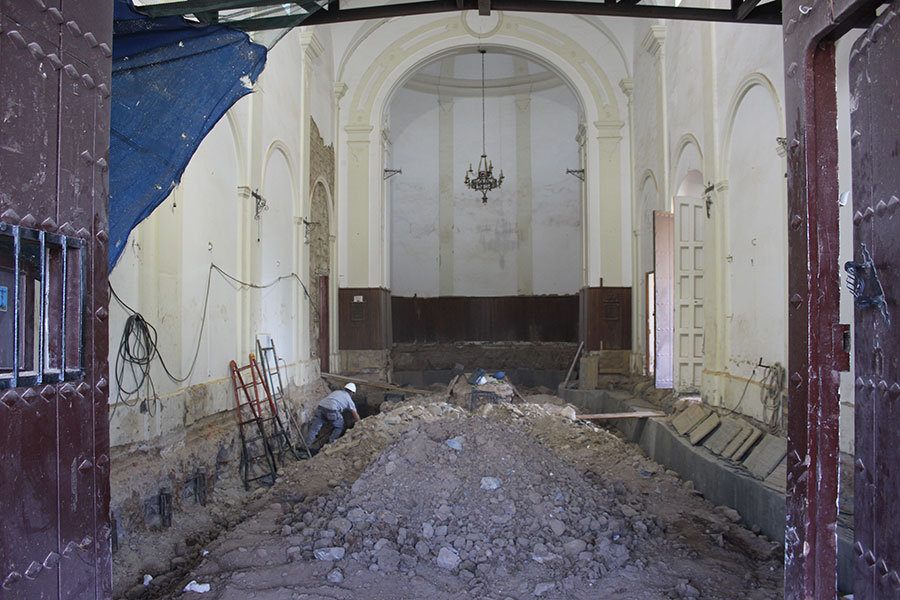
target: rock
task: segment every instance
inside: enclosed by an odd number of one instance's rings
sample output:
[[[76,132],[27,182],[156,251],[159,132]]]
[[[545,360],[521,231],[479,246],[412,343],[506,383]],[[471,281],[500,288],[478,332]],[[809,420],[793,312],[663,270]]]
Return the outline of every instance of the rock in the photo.
[[[540,596],[549,591],[555,588],[556,584],[552,582],[541,582],[536,585],[533,594],[536,596]]]
[[[460,451],[462,450],[462,443],[464,439],[462,436],[458,436],[447,440],[445,442],[446,445],[455,450]]]
[[[553,532],[557,536],[561,536],[566,531],[566,527],[564,523],[557,519],[551,519],[547,522]]]
[[[389,476],[393,474],[396,470],[396,463],[392,461],[389,461],[385,467],[385,474]]]
[[[565,553],[571,556],[577,555],[582,552],[586,549],[586,544],[583,540],[579,539],[575,539],[564,544],[563,548]]]
[[[419,556],[423,558],[427,557],[430,552],[430,548],[426,542],[420,540],[420,541],[415,544],[415,549]]]
[[[138,584],[128,589],[125,593],[125,598],[129,600],[135,600],[140,598],[147,592],[147,588],[142,584]]]
[[[456,551],[446,546],[440,549],[437,559],[437,565],[442,568],[450,570],[454,569],[460,564],[460,558]]]
[[[481,489],[490,491],[499,488],[502,482],[497,478],[493,477],[482,477],[480,485]]]
[[[342,517],[338,517],[330,521],[328,525],[329,529],[334,530],[337,534],[344,535],[351,530],[352,524],[350,520]]]
[[[385,546],[376,553],[376,559],[379,569],[384,572],[391,573],[396,571],[400,562],[400,554],[392,548]]]
[[[627,518],[635,517],[638,513],[635,509],[625,504],[620,506],[622,514]]]
[[[431,539],[434,535],[434,529],[431,524],[426,522],[423,526],[423,530],[422,534],[425,539]]]
[[[352,508],[347,514],[347,519],[353,523],[361,521],[366,519],[366,512],[359,508]]]
[[[735,509],[725,506],[716,507],[723,515],[734,523],[740,522],[742,517]]]
[[[314,555],[319,560],[327,561],[340,560],[344,557],[345,551],[344,547],[328,547],[315,550]]]
[[[336,568],[330,571],[327,576],[328,581],[335,583],[341,583],[344,578],[342,571]]]

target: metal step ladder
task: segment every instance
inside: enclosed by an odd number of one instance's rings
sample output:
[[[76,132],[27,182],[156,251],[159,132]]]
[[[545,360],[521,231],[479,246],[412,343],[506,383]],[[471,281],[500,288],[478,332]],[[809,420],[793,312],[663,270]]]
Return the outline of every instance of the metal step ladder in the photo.
[[[287,405],[281,371],[282,360],[277,355],[274,339],[267,335],[257,337],[257,353],[259,357],[264,384],[268,390],[277,409],[287,417],[284,421],[285,429],[289,440],[295,438],[299,439],[308,457],[313,457],[311,452],[302,433],[301,424]]]
[[[254,363],[240,368],[233,359],[229,364],[236,404],[236,414],[241,440],[241,449],[240,470],[245,489],[249,489],[251,483],[259,481],[266,485],[273,485],[275,480],[276,465],[261,418],[261,405],[257,380],[254,374]]]

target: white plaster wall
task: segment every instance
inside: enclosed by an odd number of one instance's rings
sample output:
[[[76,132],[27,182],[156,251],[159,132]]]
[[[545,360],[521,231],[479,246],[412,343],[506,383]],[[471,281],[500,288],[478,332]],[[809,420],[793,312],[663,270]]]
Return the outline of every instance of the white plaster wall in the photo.
[[[777,362],[787,365],[787,203],[783,160],[776,152],[775,138],[781,134],[775,102],[769,91],[761,86],[754,86],[748,90],[737,111],[728,154],[728,197],[729,245],[727,258],[730,291],[729,320],[729,374],[749,380],[760,358],[764,364],[772,365]],[[743,400],[741,411],[757,418],[763,418],[758,386],[751,386]],[[734,379],[729,381],[727,405],[733,406],[738,402],[745,386],[745,381]],[[763,377],[763,369],[756,368],[755,382]]]
[[[116,389],[114,380],[110,398],[115,410],[110,426],[113,445],[144,441],[179,432],[198,420],[234,407],[228,364],[232,358],[243,364],[254,347],[256,333],[273,333],[281,357],[288,361],[287,383],[302,384],[310,380],[318,367],[309,360],[306,298],[291,277],[263,290],[249,290],[214,273],[211,279],[206,321],[202,338],[199,334],[210,263],[214,263],[232,276],[258,285],[295,272],[306,278],[308,257],[294,216],[302,214],[299,174],[302,159],[302,90],[298,67],[302,56],[298,32],[292,32],[270,51],[266,68],[252,94],[239,101],[202,142],[174,193],[130,236],[128,245],[110,279],[118,294],[158,330],[158,346],[170,370],[177,376],[186,376],[199,345],[193,376],[180,383],[167,379],[157,361],[151,371],[160,401],[139,406],[115,405]],[[304,110],[317,112],[317,122],[334,123],[330,73],[333,61],[327,48],[311,74],[310,99]],[[116,354],[127,313],[113,302],[110,319],[110,366],[115,369]],[[255,221],[249,190],[259,190],[270,207]],[[322,131],[327,136],[332,128],[329,124]]]
[[[433,95],[402,89],[397,92],[391,113],[391,129],[395,142],[392,147],[394,168],[404,168],[404,174],[391,177],[391,258],[391,289],[393,294],[400,296],[437,296],[439,288],[439,260],[438,225],[439,215],[438,192],[438,113],[437,98]]]
[[[578,126],[578,114],[573,109],[571,91],[563,86],[533,94],[531,102],[532,119],[531,134],[533,183],[532,187],[533,201],[532,231],[533,241],[533,294],[576,294],[581,286],[582,207],[581,202],[581,181],[565,172],[567,168],[578,168],[578,148],[574,139]]]
[[[517,144],[531,151],[530,182],[532,198],[532,278],[535,294],[571,294],[579,290],[581,278],[581,218],[580,181],[564,173],[578,164],[578,149],[575,139],[578,123],[578,107],[570,89],[561,86],[531,95],[531,137],[519,140],[516,129],[516,100],[514,96],[487,97],[486,106],[487,155],[494,163],[496,177],[502,167],[505,178],[501,189],[489,192],[487,205],[482,203],[480,194],[466,188],[462,180],[470,163],[476,168],[482,145],[481,97],[453,97],[453,169],[450,175],[453,199],[453,249],[453,296],[497,296],[518,294],[517,258],[519,238],[516,203],[518,193]],[[404,173],[393,178],[391,216],[391,290],[396,295],[436,296],[440,294],[439,174],[439,105],[437,96],[400,88],[390,104],[393,164]]]
[[[286,274],[294,272],[292,257],[295,224],[293,212],[295,192],[291,170],[286,157],[281,151],[275,151],[270,154],[264,174],[264,185],[261,192],[266,199],[268,209],[262,213],[257,231],[261,231],[261,265],[259,281],[267,284]],[[260,333],[267,333],[274,338],[280,357],[290,363],[294,363],[294,335],[300,335],[298,319],[293,302],[295,283],[290,280],[283,280],[274,286],[261,290]]]

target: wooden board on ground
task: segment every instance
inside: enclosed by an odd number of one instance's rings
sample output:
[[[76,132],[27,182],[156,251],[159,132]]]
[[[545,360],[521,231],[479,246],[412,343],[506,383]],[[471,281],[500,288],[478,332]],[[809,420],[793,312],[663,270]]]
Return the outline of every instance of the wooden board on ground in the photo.
[[[420,394],[432,394],[433,392],[428,390],[424,390],[408,387],[402,387],[380,382],[376,382],[327,373],[322,372],[321,377],[329,379],[333,379],[346,382],[351,382],[380,389],[408,392]]]
[[[599,420],[616,419],[639,418],[644,418],[663,417],[667,415],[663,412],[659,411],[637,411],[633,412],[605,413],[576,415],[576,419],[583,420]]]
[[[718,428],[702,445],[717,455],[721,455],[727,446],[742,430],[742,425],[740,421],[729,417],[724,417]]]
[[[784,458],[787,450],[787,439],[766,434],[760,442],[743,463],[751,473],[759,479],[764,480],[768,477]]]
[[[695,404],[690,406],[673,419],[672,425],[680,435],[684,435],[692,429],[699,423],[707,417],[708,412],[701,404]]]
[[[718,427],[720,423],[720,419],[717,413],[713,412],[704,420],[698,424],[695,428],[690,431],[689,436],[691,444],[696,445],[700,443],[706,436]]]

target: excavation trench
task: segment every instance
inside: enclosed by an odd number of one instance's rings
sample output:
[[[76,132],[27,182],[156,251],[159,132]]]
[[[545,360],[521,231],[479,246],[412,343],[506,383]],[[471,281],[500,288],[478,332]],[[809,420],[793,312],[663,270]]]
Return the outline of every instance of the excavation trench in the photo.
[[[193,580],[211,586],[203,598],[238,598],[256,594],[260,598],[631,598],[781,598],[780,546],[742,526],[736,513],[713,505],[683,485],[678,476],[646,458],[637,447],[605,429],[571,419],[575,411],[549,396],[533,396],[528,403],[485,403],[473,414],[441,394],[417,397],[383,407],[390,410],[363,420],[313,459],[290,464],[273,487],[257,491],[216,540],[194,546],[195,563],[142,590],[132,585],[130,597],[193,598],[183,587]]]

